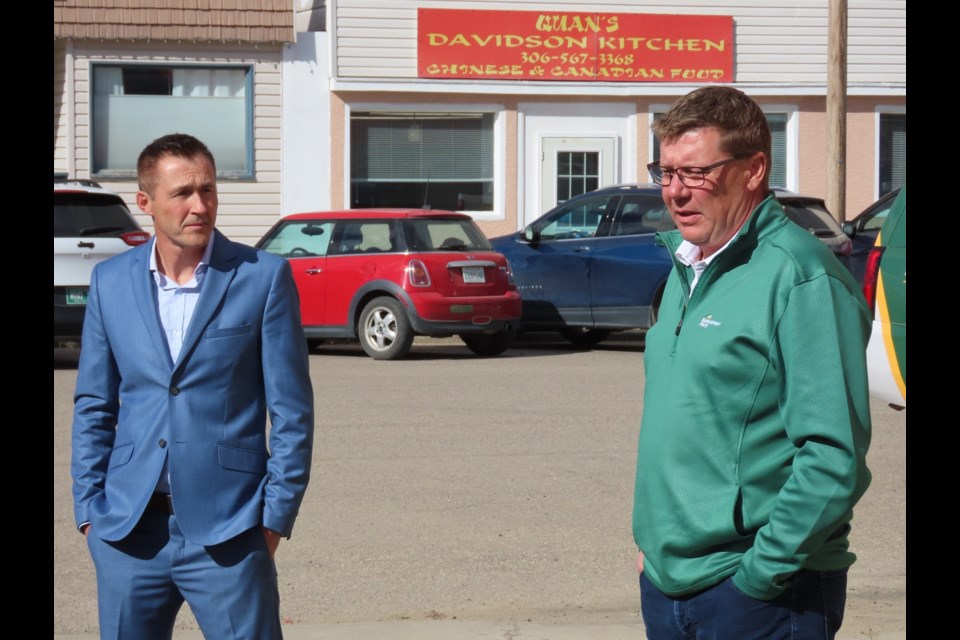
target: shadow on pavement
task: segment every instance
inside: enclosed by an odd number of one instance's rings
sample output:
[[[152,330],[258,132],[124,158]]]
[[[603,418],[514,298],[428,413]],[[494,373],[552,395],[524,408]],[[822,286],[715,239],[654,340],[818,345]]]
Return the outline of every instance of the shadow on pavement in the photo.
[[[502,354],[488,357],[476,355],[469,350],[458,337],[438,338],[418,336],[408,354],[397,362],[425,360],[470,360],[500,358],[513,358],[530,356],[563,355],[587,351],[644,351],[646,331],[640,330],[615,332],[599,344],[588,347],[575,345],[564,338],[557,332],[534,332],[521,334],[510,348]],[[359,343],[352,341],[330,341],[321,343],[310,348],[310,354],[315,355],[368,358]]]

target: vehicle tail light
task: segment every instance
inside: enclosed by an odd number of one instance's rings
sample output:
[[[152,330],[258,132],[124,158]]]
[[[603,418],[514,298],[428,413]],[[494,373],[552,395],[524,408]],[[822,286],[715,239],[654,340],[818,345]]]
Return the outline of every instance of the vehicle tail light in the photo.
[[[146,243],[150,238],[150,234],[144,231],[123,232],[120,237],[127,245],[136,246]]]
[[[429,273],[424,263],[418,259],[413,259],[408,263],[407,272],[408,281],[412,286],[426,287],[431,285],[431,281]]]
[[[505,266],[501,266],[500,269],[501,271],[505,271],[507,276],[508,282],[509,285],[515,287],[516,283],[514,277],[513,271],[508,259],[504,258]]]
[[[866,262],[863,284],[863,293],[869,309],[873,309],[875,305],[881,257],[885,247],[881,246],[874,246],[868,254]]]

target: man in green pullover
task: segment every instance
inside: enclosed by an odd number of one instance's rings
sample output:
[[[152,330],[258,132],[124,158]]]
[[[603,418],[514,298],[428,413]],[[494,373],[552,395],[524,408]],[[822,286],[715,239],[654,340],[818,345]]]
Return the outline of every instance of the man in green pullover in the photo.
[[[675,259],[655,324],[646,337],[644,409],[640,429],[632,530],[639,549],[641,608],[648,637],[657,640],[760,640],[834,637],[843,619],[848,568],[856,558],[847,548],[853,507],[871,482],[865,461],[871,428],[865,353],[871,324],[867,306],[851,274],[817,238],[787,219],[768,187],[772,137],[763,112],[754,101],[733,87],[707,86],[682,97],[652,128],[661,141],[659,161],[648,166],[678,229],[658,236]]]

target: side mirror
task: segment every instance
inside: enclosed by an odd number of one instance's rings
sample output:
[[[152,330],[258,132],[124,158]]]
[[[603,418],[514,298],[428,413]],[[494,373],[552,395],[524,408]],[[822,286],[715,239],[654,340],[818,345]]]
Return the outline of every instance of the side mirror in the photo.
[[[853,222],[848,222],[846,221],[841,224],[843,233],[850,237],[856,236],[856,228]]]
[[[520,235],[520,239],[532,245],[538,244],[540,240],[540,234],[539,229],[535,228],[534,225],[529,225],[524,229]]]

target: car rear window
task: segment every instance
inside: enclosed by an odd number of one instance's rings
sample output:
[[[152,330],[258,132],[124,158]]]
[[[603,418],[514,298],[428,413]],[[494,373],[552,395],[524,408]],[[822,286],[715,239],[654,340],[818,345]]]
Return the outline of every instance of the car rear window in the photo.
[[[793,222],[819,236],[835,236],[843,233],[839,224],[825,208],[814,202],[802,203],[790,202],[782,202],[786,214]]]
[[[413,219],[405,221],[412,250],[421,252],[432,251],[488,251],[493,250],[487,239],[472,220],[435,218],[431,219]]]
[[[75,193],[58,193],[54,192],[54,237],[118,237],[127,232],[142,230],[119,197],[103,194]]]

